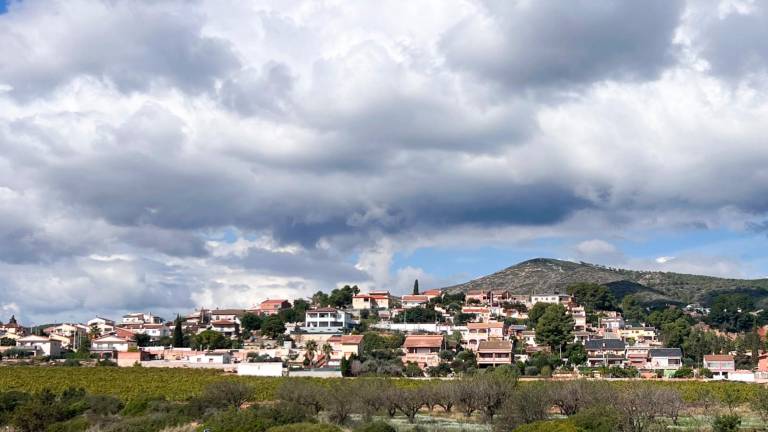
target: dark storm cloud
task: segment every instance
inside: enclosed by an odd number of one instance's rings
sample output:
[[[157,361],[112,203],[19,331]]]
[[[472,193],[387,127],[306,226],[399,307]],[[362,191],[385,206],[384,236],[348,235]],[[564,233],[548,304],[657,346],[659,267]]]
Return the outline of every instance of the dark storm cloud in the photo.
[[[748,12],[732,11],[722,18],[714,17],[710,19],[706,25],[699,29],[695,41],[703,56],[710,64],[714,74],[731,78],[740,78],[745,76],[762,74],[768,70],[768,21],[768,8],[764,2],[756,2],[751,4]]]
[[[466,19],[445,35],[441,45],[451,66],[471,72],[480,78],[499,83],[511,91],[540,86],[564,86],[586,84],[607,79],[628,80],[644,80],[656,78],[661,71],[675,62],[672,39],[683,9],[683,2],[679,0],[624,1],[602,0],[583,0],[564,2],[552,0],[530,1],[491,1],[485,2],[485,16]]]
[[[0,22],[5,22],[6,31],[0,33],[0,45],[4,47],[5,54],[0,61],[0,81],[13,86],[12,94],[26,100],[44,94],[81,76],[87,76],[112,83],[123,92],[144,91],[157,82],[171,85],[192,93],[211,90],[216,79],[239,67],[239,62],[227,41],[201,34],[202,18],[191,9],[180,10],[170,3],[158,2],[73,2],[53,3],[32,1],[19,3],[10,13],[0,16]],[[57,26],[46,27],[35,21],[38,14],[53,13],[58,15]],[[36,38],[28,33],[35,27],[43,36]]]

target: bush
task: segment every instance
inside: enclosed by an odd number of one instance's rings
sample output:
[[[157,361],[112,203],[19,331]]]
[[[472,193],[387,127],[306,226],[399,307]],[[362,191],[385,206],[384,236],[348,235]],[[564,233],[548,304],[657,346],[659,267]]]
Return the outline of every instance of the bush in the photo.
[[[115,397],[106,395],[92,395],[87,398],[90,413],[104,416],[118,414],[123,408],[123,404],[121,400]]]
[[[80,416],[65,422],[56,423],[51,425],[47,427],[46,432],[83,432],[87,430],[90,426],[88,420],[84,417]]]
[[[514,432],[581,432],[579,429],[567,420],[554,420],[552,421],[541,421],[520,426],[512,431]]]
[[[539,375],[539,369],[535,366],[526,366],[524,372],[525,376],[535,376]]]
[[[207,429],[218,432],[265,432],[271,424],[267,421],[259,417],[258,412],[252,409],[240,410],[235,408],[231,408],[217,413],[204,422],[202,429]]]
[[[683,366],[674,372],[673,377],[674,378],[692,378],[694,377],[694,373],[693,369],[687,366]]]
[[[79,360],[71,358],[67,358],[62,364],[62,366],[69,367],[77,367],[81,366],[81,364]]]
[[[398,432],[395,428],[387,423],[382,421],[377,421],[375,422],[369,423],[359,426],[353,430],[355,432]]]
[[[328,424],[306,423],[296,423],[285,425],[272,427],[267,430],[267,432],[343,432],[340,428],[336,426]]]
[[[703,368],[699,369],[699,376],[705,378],[709,378],[710,380],[713,376],[713,374],[711,370],[707,368]]]
[[[154,402],[165,401],[164,396],[148,395],[150,396],[145,395],[136,398],[130,399],[123,409],[122,414],[124,416],[138,416],[147,413],[150,407]]]
[[[713,422],[712,429],[713,432],[737,432],[741,424],[741,419],[739,415],[733,414],[729,414],[727,415],[719,415],[715,417]]]
[[[572,416],[568,420],[575,426],[585,431],[594,432],[613,432],[620,429],[622,421],[621,415],[612,408],[608,406],[599,407],[595,406],[583,410]]]

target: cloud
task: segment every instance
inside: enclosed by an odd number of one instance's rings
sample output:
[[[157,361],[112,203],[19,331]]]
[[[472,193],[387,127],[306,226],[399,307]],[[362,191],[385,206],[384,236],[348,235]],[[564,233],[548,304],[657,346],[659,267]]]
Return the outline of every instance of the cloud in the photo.
[[[0,62],[0,81],[13,87],[12,94],[26,100],[52,90],[81,75],[88,75],[108,82],[124,92],[143,91],[156,84],[169,86],[192,92],[209,91],[219,76],[238,67],[238,59],[226,41],[203,35],[204,18],[195,9],[176,2],[131,2],[127,3],[103,1],[91,2],[78,1],[44,2],[31,1],[14,4],[10,12],[0,17],[4,29],[0,35],[0,42],[6,54]]]
[[[469,71],[479,78],[495,82],[512,92],[543,86],[566,87],[572,85],[588,84],[608,79],[617,80],[653,80],[666,68],[675,63],[673,37],[683,10],[683,1],[656,0],[644,2],[576,1],[565,7],[559,1],[487,1],[479,11],[461,22],[447,33],[441,44],[449,63],[460,69]]]
[[[547,250],[581,259],[633,265],[632,251],[615,248],[655,230],[757,229],[768,213],[766,126],[768,101],[759,46],[734,47],[735,70],[752,76],[736,87],[720,41],[706,39],[710,28],[738,19],[756,21],[764,12],[757,7],[723,12],[716,20],[693,5],[670,0],[636,3],[578,2],[568,8],[554,2],[461,2],[446,8],[443,2],[362,3],[234,2],[225,9],[217,1],[186,2],[17,2],[0,19],[0,41],[6,54],[0,66],[0,298],[31,319],[152,309],[168,314],[201,305],[249,306],[268,296],[306,295],[346,283],[397,290],[417,276],[425,285],[459,282],[420,266],[394,264],[396,254],[421,248],[497,246],[531,248],[531,243],[559,244]],[[684,267],[683,253],[665,264],[643,259],[641,265],[705,271],[707,265]],[[756,26],[745,22],[742,37],[760,34]],[[712,265],[720,272],[742,271],[720,261]],[[454,274],[475,274],[459,267]]]

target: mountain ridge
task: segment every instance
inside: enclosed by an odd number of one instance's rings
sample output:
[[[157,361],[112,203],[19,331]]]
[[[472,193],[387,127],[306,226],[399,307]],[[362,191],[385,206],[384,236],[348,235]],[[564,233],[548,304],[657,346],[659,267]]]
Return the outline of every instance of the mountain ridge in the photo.
[[[451,293],[480,289],[506,289],[516,294],[528,294],[550,292],[565,292],[568,286],[582,281],[608,286],[618,299],[627,294],[636,294],[642,301],[679,304],[698,303],[708,304],[717,295],[737,292],[749,294],[756,298],[757,302],[768,303],[768,279],[737,279],[669,272],[632,270],[609,267],[591,263],[566,261],[549,258],[534,258],[514,265],[494,273],[459,284],[443,288]]]

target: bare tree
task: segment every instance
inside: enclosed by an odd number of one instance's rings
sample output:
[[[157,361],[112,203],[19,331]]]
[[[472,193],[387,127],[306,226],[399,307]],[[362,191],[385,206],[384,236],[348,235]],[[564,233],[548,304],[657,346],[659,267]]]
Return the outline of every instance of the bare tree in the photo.
[[[624,429],[628,432],[645,432],[655,425],[661,422],[661,416],[665,415],[665,403],[672,397],[670,392],[674,392],[674,390],[660,388],[648,383],[638,383],[629,387],[623,392],[620,395],[615,406],[622,416],[624,423]]]
[[[418,389],[409,388],[411,389],[401,389],[397,392],[398,396],[394,403],[398,410],[404,414],[407,418],[409,423],[414,423],[416,414],[419,412],[424,405],[424,394]]]
[[[552,402],[550,389],[543,383],[533,383],[523,386],[519,386],[509,397],[498,412],[499,416],[499,420],[496,427],[501,430],[512,430],[521,425],[537,421],[546,420],[549,416],[549,410],[553,406]]]
[[[461,411],[466,417],[470,417],[476,411],[480,409],[480,404],[478,392],[472,380],[466,378],[455,382],[455,401]]]
[[[365,422],[370,422],[373,416],[382,410],[387,405],[387,395],[391,390],[393,386],[389,381],[381,379],[367,379],[361,378],[356,381],[358,384],[354,389],[356,409],[361,413]]]
[[[254,390],[251,386],[243,383],[228,381],[223,381],[210,384],[204,388],[202,396],[204,400],[217,401],[228,407],[239,408],[253,396]]]
[[[450,413],[456,402],[456,387],[453,381],[443,381],[431,387],[432,393],[431,395],[433,404],[441,407],[445,412]]]
[[[322,401],[324,396],[324,391],[319,385],[307,380],[295,380],[284,381],[278,389],[278,399],[304,407],[310,410],[315,415],[319,413],[323,407]]]
[[[611,404],[614,391],[608,383],[598,381],[575,380],[571,381],[551,383],[550,387],[553,404],[558,408],[563,415],[570,416],[575,414],[585,408],[596,405]]]
[[[679,392],[673,389],[667,388],[660,388],[658,394],[657,399],[662,408],[662,413],[671,419],[674,425],[678,425],[679,416],[685,405],[685,404]]]
[[[324,410],[328,412],[329,419],[333,422],[339,424],[344,424],[352,413],[355,407],[354,398],[354,393],[351,386],[348,381],[344,381],[332,382],[325,391],[323,396],[322,403]]]
[[[768,389],[762,387],[756,388],[756,393],[754,398],[750,404],[752,410],[758,414],[764,423],[768,424]]]
[[[487,374],[476,377],[472,380],[476,395],[477,406],[483,413],[486,421],[491,422],[498,411],[512,394],[517,384],[517,379],[513,377],[502,375]]]

